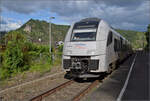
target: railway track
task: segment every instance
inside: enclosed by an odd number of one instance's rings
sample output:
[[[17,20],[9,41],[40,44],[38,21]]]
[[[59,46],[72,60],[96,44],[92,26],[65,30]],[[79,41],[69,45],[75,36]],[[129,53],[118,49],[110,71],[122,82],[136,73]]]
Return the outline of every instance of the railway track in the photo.
[[[69,80],[71,81],[68,81],[56,87],[45,92],[31,99],[30,101],[42,101],[43,98],[48,96],[63,88],[73,83],[75,81]]]
[[[97,80],[92,83],[82,91],[71,100],[73,101],[78,101],[86,94],[93,88],[97,85],[99,84],[99,80]]]
[[[63,75],[64,72],[61,73],[59,73],[52,75],[45,76],[41,78],[31,81],[15,86],[5,89],[0,91],[0,101],[28,101],[33,97],[40,94],[40,92],[44,92],[48,89],[51,89],[69,80],[65,79],[64,79]]]
[[[48,78],[51,78],[64,73],[65,72],[60,72],[58,73],[57,73],[43,77],[38,79],[26,82],[18,85],[7,88],[3,90],[0,90],[0,94],[10,90],[19,88],[20,87],[34,83],[35,83]]]
[[[78,92],[79,93],[76,94],[72,94],[71,99],[71,100],[72,101],[78,101],[93,88],[97,85],[99,84],[99,80],[96,80],[91,83],[78,83],[74,81],[70,80],[71,81],[68,81],[52,89],[50,89],[50,90],[43,93],[31,99],[30,101],[40,101],[44,100],[42,101],[47,101],[51,100],[52,97],[51,95],[55,93],[59,92],[59,93],[55,95],[58,95],[65,94],[67,95],[68,94],[63,92],[65,91],[62,91],[62,93],[61,91],[61,89],[67,90],[68,88],[66,88],[70,85],[72,85],[72,87],[69,87],[72,88],[67,91],[71,93],[74,92]],[[61,96],[58,100],[58,97],[57,98],[56,96],[57,100],[54,98],[52,98],[56,100],[54,101],[63,101],[63,99]],[[70,98],[69,94],[67,98],[68,99],[70,99],[69,96]],[[73,83],[77,83],[75,84],[73,85]],[[66,95],[64,95],[62,95],[64,96]],[[50,95],[51,97],[49,97]],[[65,100],[66,101],[66,97]],[[78,85],[80,86],[77,86]],[[80,90],[81,89],[83,90]],[[78,91],[81,91],[79,92]],[[75,97],[72,97],[73,96]]]

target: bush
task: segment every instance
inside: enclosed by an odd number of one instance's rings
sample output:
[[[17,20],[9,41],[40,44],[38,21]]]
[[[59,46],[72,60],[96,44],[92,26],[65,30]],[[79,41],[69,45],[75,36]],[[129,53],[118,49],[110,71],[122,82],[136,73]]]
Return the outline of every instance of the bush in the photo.
[[[17,72],[22,72],[29,69],[28,62],[28,56],[27,52],[28,50],[27,46],[29,45],[26,45],[26,41],[24,35],[17,32],[12,32],[8,33],[5,37],[7,38],[7,42],[6,49],[3,54],[3,55],[2,59],[3,58],[1,70],[1,78],[7,78],[14,74],[19,73]]]
[[[63,45],[60,45],[58,48],[58,52],[62,52],[63,50]]]
[[[11,76],[11,74],[7,69],[1,68],[0,69],[0,80],[3,79],[7,78]]]
[[[0,53],[0,67],[2,65],[3,57],[2,53]]]
[[[2,57],[2,66],[0,68],[0,78],[4,79],[16,75],[14,74],[20,73],[27,70],[36,71],[49,71],[52,63],[52,56],[49,52],[49,46],[47,45],[41,45],[32,43],[26,40],[23,34],[20,34],[22,33],[11,31],[13,32],[9,32],[6,36],[7,40],[6,50],[3,52],[2,56],[0,53],[0,57]],[[52,52],[54,53],[55,52],[54,48],[52,48]],[[60,48],[60,52],[62,50],[61,46]]]
[[[26,64],[27,60],[26,62],[25,59],[26,61],[24,53],[23,54],[22,49],[20,45],[21,44],[19,44],[15,42],[9,42],[7,46],[7,48],[5,52],[4,53],[4,60],[3,65],[6,70],[10,71],[10,73],[19,72],[21,72],[28,69],[28,66],[26,66],[27,62]]]

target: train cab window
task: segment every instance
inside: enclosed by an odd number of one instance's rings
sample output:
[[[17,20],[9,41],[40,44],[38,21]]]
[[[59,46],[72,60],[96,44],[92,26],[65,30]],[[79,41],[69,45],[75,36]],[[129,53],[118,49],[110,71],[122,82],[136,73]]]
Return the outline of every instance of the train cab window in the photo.
[[[107,42],[107,46],[111,44],[112,42],[112,36],[113,38],[112,33],[112,31],[109,31]]]
[[[95,41],[96,39],[96,32],[85,32],[79,33],[81,32],[77,33],[73,33],[72,36],[71,41]]]

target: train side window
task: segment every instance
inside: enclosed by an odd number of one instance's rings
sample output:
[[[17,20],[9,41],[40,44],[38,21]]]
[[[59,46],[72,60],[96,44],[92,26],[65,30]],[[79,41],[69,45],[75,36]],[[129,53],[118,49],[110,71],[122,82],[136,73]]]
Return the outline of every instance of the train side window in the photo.
[[[114,50],[116,53],[117,49],[117,39],[114,39]]]
[[[121,48],[121,42],[122,41],[118,40],[119,50],[120,52]]]
[[[123,40],[124,39],[120,38],[121,42],[121,50],[123,47]]]
[[[112,31],[109,31],[107,42],[107,46],[111,44],[112,42]]]
[[[120,41],[116,39],[114,39],[114,50],[115,52],[120,51]]]
[[[122,50],[121,49],[121,42],[122,41],[118,40],[118,51]]]

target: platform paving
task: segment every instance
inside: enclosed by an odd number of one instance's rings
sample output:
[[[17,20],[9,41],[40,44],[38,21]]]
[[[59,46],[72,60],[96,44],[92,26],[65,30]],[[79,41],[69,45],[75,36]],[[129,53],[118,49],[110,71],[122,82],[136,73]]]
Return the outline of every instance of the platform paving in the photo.
[[[150,78],[148,77],[150,76],[149,73],[149,60],[148,62],[149,53],[147,52],[138,52],[138,53],[135,63],[134,67],[132,72],[127,86],[122,98],[122,101],[132,100],[133,101],[133,100],[138,101],[136,100],[140,101],[138,100],[145,101],[150,101],[149,96],[150,93],[148,92],[150,91],[149,86],[150,86],[149,83]]]
[[[86,101],[123,101],[150,101],[149,96],[149,76],[149,62],[148,60],[149,54],[148,52],[138,51],[138,52],[130,57],[121,64],[118,69],[113,72],[99,87],[99,88],[95,90],[90,94],[88,96],[85,100]],[[131,66],[132,68],[128,81],[127,79]],[[125,86],[125,82],[127,82],[126,88]],[[135,59],[135,61],[133,66],[134,57]],[[124,88],[124,92],[123,93],[122,91]],[[118,100],[119,96],[121,98]],[[120,93],[122,92],[122,95]],[[136,55],[137,53],[137,57]]]

